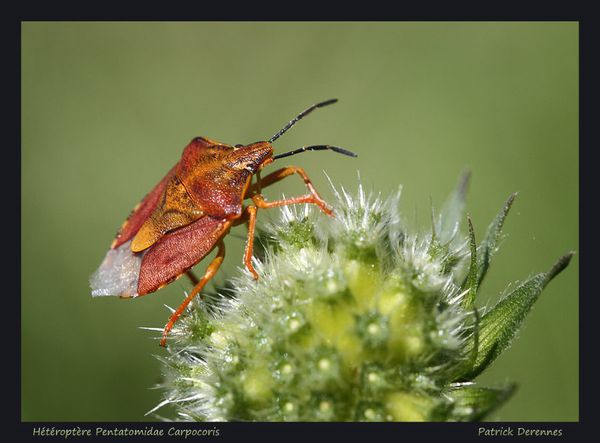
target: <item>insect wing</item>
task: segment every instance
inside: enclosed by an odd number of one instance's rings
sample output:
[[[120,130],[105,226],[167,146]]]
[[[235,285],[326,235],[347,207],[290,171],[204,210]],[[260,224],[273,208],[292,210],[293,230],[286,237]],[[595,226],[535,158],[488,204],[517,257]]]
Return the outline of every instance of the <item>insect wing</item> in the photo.
[[[131,241],[159,203],[165,191],[168,182],[174,175],[175,166],[166,175],[136,206],[122,225],[103,261],[99,267],[90,278],[90,284],[92,291],[92,296],[110,296],[133,297],[137,296],[137,285],[142,258],[142,254],[134,254],[131,249]]]
[[[126,298],[137,296],[137,290],[139,275],[143,254],[136,254],[131,251],[131,241],[128,241],[113,249],[109,249],[101,265],[90,278],[90,284],[92,291],[92,296],[118,296]]]
[[[180,276],[210,253],[220,239],[229,229],[231,222],[226,220],[205,216],[190,224],[166,234],[156,243],[144,253],[141,263],[137,291],[138,295],[143,295],[157,290]]]
[[[212,251],[218,241],[226,232],[231,225],[230,221],[204,216],[192,223],[179,229],[167,233],[151,247],[140,253],[134,253],[131,249],[131,240],[114,249],[109,250],[102,264],[90,279],[93,296],[106,296],[135,297],[153,292],[176,279],[200,261]]]
[[[152,212],[139,229],[132,240],[131,249],[134,252],[141,252],[154,244],[166,233],[173,230],[187,225],[198,219],[204,215],[203,211],[190,197],[185,187],[175,173],[170,177],[159,203],[154,208]]]
[[[111,246],[111,249],[116,249],[133,238],[152,213],[161,200],[169,181],[174,174],[175,168],[174,166],[167,174],[144,198],[134,209],[122,225]]]

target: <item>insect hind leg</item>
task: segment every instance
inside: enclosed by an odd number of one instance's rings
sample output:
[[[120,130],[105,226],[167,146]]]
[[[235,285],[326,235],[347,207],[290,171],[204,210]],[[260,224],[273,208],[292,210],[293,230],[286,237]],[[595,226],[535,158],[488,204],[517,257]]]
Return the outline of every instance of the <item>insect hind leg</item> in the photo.
[[[160,346],[166,346],[166,340],[169,333],[185,309],[193,299],[215,275],[222,263],[225,255],[225,246],[223,240],[220,240],[217,246],[218,250],[216,257],[212,261],[207,268],[203,277],[198,282],[194,288],[178,308],[171,316],[163,331],[162,338],[160,342]]]

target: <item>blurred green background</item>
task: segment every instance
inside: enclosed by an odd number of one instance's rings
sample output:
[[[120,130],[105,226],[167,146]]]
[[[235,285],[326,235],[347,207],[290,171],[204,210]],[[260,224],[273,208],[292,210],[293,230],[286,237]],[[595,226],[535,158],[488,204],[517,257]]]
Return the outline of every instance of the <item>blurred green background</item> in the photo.
[[[493,301],[507,284],[547,269],[562,254],[578,246],[578,23],[62,23],[24,22],[22,32],[22,419],[40,421],[139,421],[160,399],[161,391],[151,389],[160,379],[160,365],[154,355],[165,355],[152,334],[138,326],[162,327],[169,316],[163,304],[177,307],[189,285],[184,278],[157,293],[134,300],[90,297],[88,278],[102,260],[114,234],[133,206],[172,166],[191,137],[202,135],[231,144],[264,141],[307,105],[336,96],[340,103],[316,112],[275,143],[276,152],[309,144],[331,143],[357,151],[358,160],[327,153],[308,153],[284,163],[304,166],[325,198],[332,197],[323,170],[337,183],[356,188],[357,170],[366,186],[386,194],[403,184],[403,207],[407,221],[428,228],[430,200],[439,208],[465,166],[473,171],[467,206],[479,238],[508,195],[519,190],[519,196],[505,227],[506,237],[483,290]],[[513,420],[578,420],[578,256],[544,292],[514,344],[480,380],[486,384],[517,381],[521,389],[490,419]],[[217,282],[238,271],[246,229],[240,227],[227,239],[228,255]],[[267,198],[304,192],[300,179],[290,179],[267,191]],[[259,223],[275,215],[262,211]]]

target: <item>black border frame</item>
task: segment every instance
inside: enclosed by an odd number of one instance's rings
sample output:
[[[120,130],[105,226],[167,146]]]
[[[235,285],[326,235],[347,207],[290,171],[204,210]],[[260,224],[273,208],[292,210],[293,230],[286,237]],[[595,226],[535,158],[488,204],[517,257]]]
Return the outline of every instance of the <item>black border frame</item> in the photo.
[[[346,6],[335,13],[312,9],[322,14],[318,19],[303,6],[296,9],[300,15],[291,19],[279,9],[260,14],[254,6],[248,11],[225,5],[228,9],[227,13],[204,10],[201,14],[186,11],[158,14],[145,8],[139,9],[119,5],[118,14],[108,13],[105,4],[102,9],[87,4],[85,12],[47,3],[25,13],[15,14],[3,31],[9,33],[9,44],[13,70],[4,68],[3,73],[8,75],[11,84],[14,80],[15,107],[7,123],[14,131],[7,131],[16,140],[9,144],[10,162],[15,168],[3,168],[8,191],[10,214],[16,216],[6,228],[13,246],[10,264],[15,264],[15,272],[7,272],[13,291],[5,291],[5,302],[10,303],[4,317],[10,323],[5,326],[5,342],[10,348],[15,372],[4,380],[13,389],[15,397],[10,396],[5,401],[12,413],[4,420],[19,441],[37,440],[33,429],[91,429],[93,436],[97,427],[108,429],[163,429],[165,435],[172,426],[181,429],[220,429],[218,439],[261,439],[293,436],[300,438],[354,438],[358,439],[387,437],[397,439],[449,437],[469,441],[478,439],[478,428],[494,429],[511,428],[516,435],[518,427],[529,429],[561,429],[562,435],[553,438],[581,441],[585,434],[593,432],[591,423],[594,412],[589,405],[594,382],[591,353],[597,348],[591,328],[597,298],[592,290],[590,275],[597,239],[591,234],[592,212],[590,203],[597,200],[591,133],[592,109],[596,90],[594,80],[599,78],[593,64],[596,51],[592,42],[595,21],[570,12],[556,11],[528,11],[515,9],[522,17],[499,10],[497,14],[465,13],[459,14],[451,7],[454,17],[440,17],[448,14],[448,6],[435,10],[435,16],[421,16],[409,11],[403,16],[374,9],[357,12],[350,11]],[[462,21],[466,20],[513,21],[530,21],[575,21],[579,23],[579,132],[580,240],[577,251],[580,257],[580,311],[579,422],[514,422],[397,424],[387,423],[211,423],[202,424],[102,422],[76,422],[46,423],[21,421],[21,340],[20,336],[21,236],[21,96],[21,21],[142,21],[149,20],[168,21],[322,21],[324,13],[327,20],[338,21]],[[153,439],[158,437],[129,437],[125,438],[137,441]],[[42,438],[66,440],[61,436],[46,436]],[[94,440],[111,438],[92,436]],[[19,184],[14,193],[15,183]]]

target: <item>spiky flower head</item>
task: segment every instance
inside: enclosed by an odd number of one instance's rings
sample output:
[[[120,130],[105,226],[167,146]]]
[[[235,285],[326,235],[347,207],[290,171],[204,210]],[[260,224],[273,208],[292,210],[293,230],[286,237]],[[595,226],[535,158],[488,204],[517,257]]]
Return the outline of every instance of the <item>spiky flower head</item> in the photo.
[[[567,265],[572,254],[564,255],[551,270],[524,281],[488,309],[475,308],[475,300],[500,240],[501,228],[516,195],[510,196],[478,245],[475,240],[471,219],[467,219],[467,237],[460,233],[468,175],[464,175],[427,233],[410,233],[402,222],[398,206],[400,192],[386,199],[367,194],[361,185],[355,195],[335,190],[335,218],[327,218],[310,207],[282,208],[279,221],[266,227],[260,237],[263,248],[260,260],[254,262],[261,279],[254,281],[248,272],[241,272],[220,295],[204,295],[187,311],[170,335],[169,356],[163,359],[165,399],[159,406],[174,404],[180,420],[222,421],[237,420],[284,421],[465,421],[482,419],[511,395],[514,385],[497,388],[480,387],[472,381],[506,348],[545,285]]]

